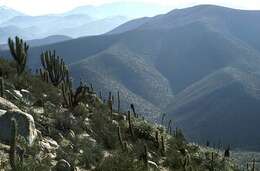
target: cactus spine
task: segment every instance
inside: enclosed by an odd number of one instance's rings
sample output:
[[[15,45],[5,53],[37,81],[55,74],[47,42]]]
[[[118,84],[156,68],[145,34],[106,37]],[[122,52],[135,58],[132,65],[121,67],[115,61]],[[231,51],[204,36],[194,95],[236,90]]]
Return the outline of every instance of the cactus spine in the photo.
[[[132,122],[130,111],[128,111],[128,123],[131,136],[134,137],[134,132]]]
[[[26,66],[27,58],[27,54],[29,47],[23,40],[16,36],[15,38],[15,42],[10,38],[8,39],[8,43],[11,54],[14,59],[16,63],[16,67],[18,76],[22,74],[24,71]]]
[[[4,80],[1,76],[0,79],[0,97],[4,97]]]
[[[17,137],[17,123],[15,119],[13,117],[11,120],[11,133],[10,144],[10,148],[9,155],[10,163],[12,170],[16,170],[17,166],[16,155]]]
[[[53,85],[57,87],[65,78],[68,73],[68,70],[63,60],[63,59],[56,55],[55,51],[51,52],[52,51],[47,51],[41,54],[41,62],[44,69],[48,72],[48,76]]]

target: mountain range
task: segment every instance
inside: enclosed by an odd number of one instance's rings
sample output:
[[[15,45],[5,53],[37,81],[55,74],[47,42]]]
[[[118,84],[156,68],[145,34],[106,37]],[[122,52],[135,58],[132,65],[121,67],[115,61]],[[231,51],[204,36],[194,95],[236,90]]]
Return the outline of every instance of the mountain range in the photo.
[[[131,102],[135,105],[138,112],[145,113],[147,117],[158,122],[161,120],[161,114],[165,112],[168,119],[172,119],[174,127],[181,127],[191,140],[203,143],[207,141],[215,143],[220,142],[226,145],[251,149],[260,149],[259,142],[260,136],[258,132],[260,120],[260,98],[259,94],[260,86],[260,39],[259,35],[260,25],[258,21],[260,11],[245,11],[210,5],[202,5],[188,8],[174,10],[166,14],[132,20],[103,35],[84,37],[38,47],[33,47],[30,51],[29,66],[35,69],[40,66],[39,54],[44,50],[55,49],[58,54],[63,57],[70,68],[75,82],[79,82],[80,78],[94,85],[96,91],[102,91],[105,98],[110,90],[115,94],[118,90],[122,96],[123,106],[126,110]],[[8,56],[8,52],[1,52],[4,56]]]
[[[150,16],[168,11],[170,9],[165,7],[161,7],[157,5],[149,5],[142,3],[121,3],[117,2],[115,3],[111,3],[98,6],[81,6],[74,9],[70,11],[59,14],[51,14],[38,16],[34,16],[26,15],[22,13],[12,9],[4,6],[0,7],[0,36],[0,43],[4,44],[9,37],[13,37],[17,35],[27,40],[38,39],[42,39],[49,36],[57,35],[61,35],[68,36],[74,38],[85,36],[94,35],[98,35],[103,34],[134,18],[145,16]],[[135,11],[134,13],[131,11]]]

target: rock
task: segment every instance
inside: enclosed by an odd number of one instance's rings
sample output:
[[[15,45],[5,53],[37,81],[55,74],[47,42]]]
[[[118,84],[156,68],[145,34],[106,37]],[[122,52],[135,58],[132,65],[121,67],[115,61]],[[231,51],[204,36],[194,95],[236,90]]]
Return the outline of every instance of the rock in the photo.
[[[54,140],[50,138],[43,138],[43,139],[40,143],[41,147],[45,150],[50,151],[48,152],[55,150],[57,150],[59,147],[58,143]]]
[[[14,118],[16,119],[18,128],[18,134],[22,136],[27,140],[29,144],[32,144],[36,138],[37,136],[37,131],[35,127],[34,120],[32,116],[28,114],[16,109],[11,109],[13,110],[8,110],[8,111],[0,116],[0,141],[2,141],[8,143],[11,137],[10,138],[11,132],[11,119]]]
[[[23,96],[19,90],[14,90],[15,95],[20,98],[24,97]]]
[[[113,119],[118,120],[126,120],[126,116],[122,114],[116,113],[114,112],[112,115]]]
[[[0,98],[0,109],[3,110],[8,110],[15,109],[19,110],[19,108],[15,105],[9,101],[1,97]]]
[[[112,120],[112,124],[116,126],[119,126],[119,124],[116,120]]]
[[[58,161],[54,169],[54,171],[71,171],[72,169],[71,170],[71,165],[69,164],[70,163],[63,159],[59,161]]]

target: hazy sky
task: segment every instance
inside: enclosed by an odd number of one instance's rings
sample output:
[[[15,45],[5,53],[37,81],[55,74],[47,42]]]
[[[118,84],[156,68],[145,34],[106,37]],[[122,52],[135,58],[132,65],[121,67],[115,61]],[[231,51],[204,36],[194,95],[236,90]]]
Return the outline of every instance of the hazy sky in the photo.
[[[241,9],[260,10],[260,0],[0,0],[0,6],[3,5],[10,7],[30,15],[37,15],[53,13],[60,13],[74,8],[78,6],[87,5],[98,5],[106,3],[117,2],[139,2],[154,3],[169,7],[173,9],[176,8],[181,8],[195,5],[200,4],[214,4],[237,8]]]

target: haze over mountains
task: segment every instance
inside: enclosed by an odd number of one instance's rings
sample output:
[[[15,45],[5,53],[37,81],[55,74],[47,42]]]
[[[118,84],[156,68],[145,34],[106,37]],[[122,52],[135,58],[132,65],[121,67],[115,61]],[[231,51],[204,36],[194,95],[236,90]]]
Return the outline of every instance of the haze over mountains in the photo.
[[[60,14],[52,14],[40,16],[30,16],[14,10],[10,8],[4,6],[0,8],[0,44],[5,44],[8,37],[13,37],[17,35],[27,40],[36,39],[41,39],[50,36],[57,35],[61,35],[68,36],[74,38],[83,36],[96,35],[102,34],[107,32],[122,24],[131,19],[144,16],[149,16],[169,11],[167,8],[154,5],[149,5],[141,3],[112,3],[98,6],[84,6],[78,7],[70,11]]]
[[[258,134],[260,119],[260,38],[259,34],[260,26],[258,20],[260,16],[260,11],[247,11],[209,5],[202,5],[184,9],[174,10],[166,14],[148,18],[133,20],[118,27],[107,34],[80,38],[58,43],[32,48],[30,52],[30,67],[39,68],[39,55],[44,50],[55,49],[58,54],[63,57],[70,67],[76,82],[81,78],[93,84],[97,91],[102,90],[105,95],[109,90],[120,91],[125,108],[130,103],[135,103],[138,112],[146,113],[149,118],[160,120],[160,113],[167,112],[167,118],[172,119],[177,126],[183,128],[185,132],[190,138],[204,142],[208,140],[216,143],[220,141],[225,144],[231,144],[237,147],[260,149],[259,143],[260,135]],[[7,51],[2,53],[8,55]]]

